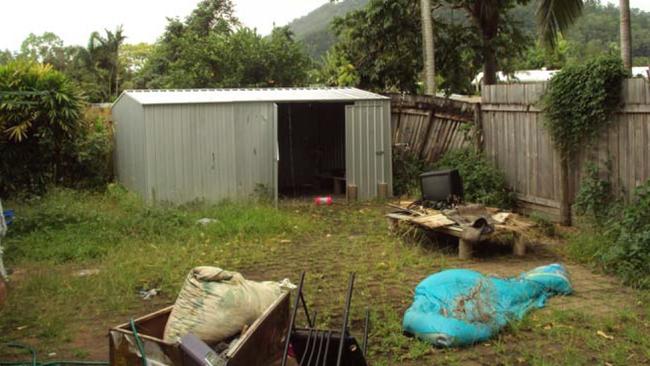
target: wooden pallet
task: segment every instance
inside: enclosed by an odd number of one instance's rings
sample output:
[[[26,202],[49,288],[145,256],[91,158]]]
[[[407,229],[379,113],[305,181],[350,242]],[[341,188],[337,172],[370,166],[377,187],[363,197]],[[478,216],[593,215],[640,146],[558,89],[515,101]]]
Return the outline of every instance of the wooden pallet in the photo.
[[[513,213],[501,212],[495,208],[486,208],[495,223],[493,232],[485,234],[470,233],[465,229],[440,211],[426,208],[410,209],[410,202],[401,202],[396,205],[388,205],[398,211],[385,215],[388,219],[391,230],[396,230],[400,223],[404,223],[417,226],[423,229],[458,238],[459,242],[459,249],[458,256],[462,259],[472,259],[474,246],[506,233],[510,233],[514,235],[513,255],[518,256],[525,256],[528,238],[521,234],[533,224]]]

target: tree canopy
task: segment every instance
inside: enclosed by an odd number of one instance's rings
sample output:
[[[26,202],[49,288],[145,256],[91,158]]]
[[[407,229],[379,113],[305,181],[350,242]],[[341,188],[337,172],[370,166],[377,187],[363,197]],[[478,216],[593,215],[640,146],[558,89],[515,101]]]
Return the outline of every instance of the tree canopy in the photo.
[[[340,84],[340,80],[358,80],[358,85],[364,88],[380,91],[389,90],[414,92],[418,90],[422,63],[421,27],[418,2],[405,0],[371,0],[367,6],[333,22],[333,27],[339,40],[325,58],[325,64],[320,75],[320,81],[333,85]],[[484,41],[462,10],[450,5],[439,3],[433,13],[435,22],[436,66],[440,87],[448,92],[472,93],[471,81],[485,62],[483,47]],[[504,68],[509,69],[524,52],[531,38],[521,31],[520,23],[514,20],[508,12],[502,15],[504,20],[497,25],[499,31],[490,44]]]
[[[169,19],[165,32],[154,48],[151,57],[144,65],[136,84],[141,87],[154,88],[187,88],[277,86],[303,85],[307,83],[311,61],[301,45],[294,40],[292,32],[287,28],[275,28],[269,36],[263,37],[254,30],[241,26],[233,13],[233,7],[230,0],[203,0],[190,16],[183,20],[177,18]]]

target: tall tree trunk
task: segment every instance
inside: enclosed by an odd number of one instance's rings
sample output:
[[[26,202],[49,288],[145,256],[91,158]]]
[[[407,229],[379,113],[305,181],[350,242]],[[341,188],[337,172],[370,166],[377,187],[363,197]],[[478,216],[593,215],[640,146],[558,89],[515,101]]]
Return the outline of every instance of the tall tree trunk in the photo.
[[[423,36],[422,37],[423,41],[425,74],[425,83],[426,87],[425,92],[428,95],[434,95],[436,90],[435,79],[434,39],[433,32],[433,24],[430,0],[421,0],[422,31]]]
[[[620,0],[620,25],[621,55],[623,63],[625,69],[630,71],[632,66],[631,51],[631,32],[630,13],[630,9],[629,0]]]
[[[497,61],[495,51],[491,43],[491,39],[484,39],[483,51],[484,57],[484,66],[483,85],[493,85],[497,83]]]

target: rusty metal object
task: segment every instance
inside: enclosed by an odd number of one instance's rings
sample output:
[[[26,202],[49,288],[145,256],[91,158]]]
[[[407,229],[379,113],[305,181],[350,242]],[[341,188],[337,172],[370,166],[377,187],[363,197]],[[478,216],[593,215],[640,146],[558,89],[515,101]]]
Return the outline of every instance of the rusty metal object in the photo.
[[[229,349],[225,355],[226,361],[226,366],[267,366],[281,359],[283,350],[283,339],[288,329],[290,304],[289,303],[290,293],[285,293],[275,302],[249,327],[240,336],[229,344]],[[172,307],[168,307],[134,320],[150,364],[168,365],[181,366],[195,365],[183,352],[178,343],[164,342],[163,337],[164,329],[170,314]],[[109,348],[110,366],[140,365],[142,361],[134,336],[129,323],[124,323],[114,328],[109,331]]]

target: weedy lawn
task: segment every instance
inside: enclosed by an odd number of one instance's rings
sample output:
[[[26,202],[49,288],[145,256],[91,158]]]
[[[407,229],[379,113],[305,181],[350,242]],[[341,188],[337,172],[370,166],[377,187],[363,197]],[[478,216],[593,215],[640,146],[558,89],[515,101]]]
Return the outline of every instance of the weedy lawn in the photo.
[[[279,280],[286,277],[297,283],[301,271],[307,271],[306,298],[311,308],[318,311],[318,324],[324,327],[337,327],[341,320],[348,273],[354,271],[357,275],[351,318],[352,331],[360,336],[365,308],[370,308],[372,325],[369,343],[369,358],[372,365],[595,365],[629,365],[650,363],[650,294],[620,286],[618,281],[574,264],[568,264],[577,293],[572,296],[552,299],[545,309],[533,312],[521,322],[512,325],[493,341],[461,349],[437,349],[401,335],[401,316],[411,301],[414,286],[428,275],[446,268],[473,268],[488,274],[511,276],[539,265],[563,260],[560,241],[553,239],[535,245],[524,259],[513,258],[497,244],[483,250],[475,261],[460,261],[455,258],[454,247],[417,243],[388,233],[383,204],[376,203],[315,207],[311,202],[283,201],[278,209],[263,203],[227,203],[211,206],[197,204],[176,208],[153,208],[142,205],[137,198],[112,185],[105,193],[64,190],[55,190],[42,198],[23,203],[4,203],[16,211],[17,219],[5,241],[7,265],[14,269],[8,301],[0,311],[0,342],[18,341],[33,346],[44,359],[52,352],[56,359],[66,358],[104,360],[108,357],[107,328],[173,303],[187,272],[196,265],[213,265],[243,273],[248,278],[259,280]],[[161,293],[151,300],[141,300],[138,291],[159,288]],[[208,226],[197,225],[196,220],[207,217],[218,220]],[[15,359],[14,351],[0,347],[0,354]],[[85,270],[92,274],[79,276]]]

